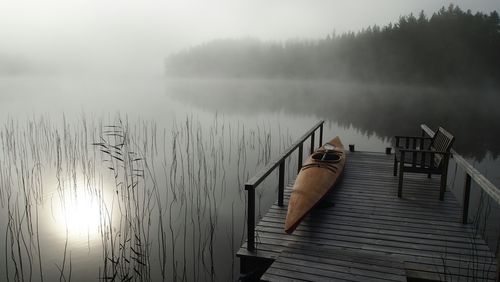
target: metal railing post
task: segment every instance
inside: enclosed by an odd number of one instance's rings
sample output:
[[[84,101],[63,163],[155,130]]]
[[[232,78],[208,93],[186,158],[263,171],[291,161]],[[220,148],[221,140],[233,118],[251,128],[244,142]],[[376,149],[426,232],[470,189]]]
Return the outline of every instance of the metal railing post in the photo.
[[[285,161],[282,161],[279,166],[279,177],[278,196],[278,206],[282,207],[283,206],[284,194],[284,184],[285,166]]]
[[[311,144],[310,153],[311,155],[314,151],[315,135],[315,130],[313,133],[312,131],[311,138]]]
[[[463,196],[464,196],[463,202],[463,206],[462,219],[463,224],[466,224],[468,220],[468,213],[470,197],[471,181],[471,177],[470,175],[466,173],[464,188],[464,192]]]
[[[319,146],[320,148],[323,144],[323,125],[322,123],[320,127],[319,142]]]
[[[255,195],[255,188],[251,185],[245,185],[245,188],[248,192],[248,197],[247,202],[248,206],[247,211],[248,211],[247,216],[247,250],[251,251],[255,250]]]
[[[301,142],[299,146],[298,157],[298,170],[296,171],[300,172],[302,166],[303,160],[303,142]]]

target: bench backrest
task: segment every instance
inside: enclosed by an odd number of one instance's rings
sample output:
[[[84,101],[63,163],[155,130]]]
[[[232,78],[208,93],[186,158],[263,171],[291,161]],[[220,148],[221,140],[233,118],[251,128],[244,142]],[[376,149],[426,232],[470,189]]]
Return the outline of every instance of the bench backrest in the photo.
[[[446,152],[449,153],[451,149],[452,145],[454,141],[454,136],[452,135],[442,127],[439,127],[434,136],[429,147],[430,150]],[[434,157],[434,162],[437,168],[438,167],[439,167],[444,156],[440,154],[435,154]]]

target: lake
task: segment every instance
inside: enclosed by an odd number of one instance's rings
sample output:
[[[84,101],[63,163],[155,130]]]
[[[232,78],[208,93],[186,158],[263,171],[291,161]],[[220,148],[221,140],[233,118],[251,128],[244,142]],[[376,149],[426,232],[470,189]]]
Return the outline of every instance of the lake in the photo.
[[[6,76],[0,78],[0,136],[2,148],[0,152],[0,250],[1,280],[137,280],[228,281],[237,279],[239,263],[234,254],[244,240],[246,194],[243,188],[244,182],[321,119],[325,120],[325,139],[339,135],[345,144],[355,144],[357,150],[382,151],[391,144],[391,137],[396,134],[420,134],[419,125],[424,122],[433,128],[442,125],[456,135],[456,151],[462,154],[496,185],[500,185],[500,135],[500,120],[495,108],[500,99],[495,91],[485,88],[473,92],[460,88],[412,87],[404,85],[365,85],[351,82],[270,80],[172,79],[161,77],[51,76]],[[276,198],[276,177],[270,177],[257,192],[258,216],[262,216]],[[289,180],[296,170],[296,155],[287,164]],[[461,185],[463,176],[451,173],[450,184]],[[498,207],[492,206],[491,217],[498,218]],[[476,207],[480,197],[476,187]]]

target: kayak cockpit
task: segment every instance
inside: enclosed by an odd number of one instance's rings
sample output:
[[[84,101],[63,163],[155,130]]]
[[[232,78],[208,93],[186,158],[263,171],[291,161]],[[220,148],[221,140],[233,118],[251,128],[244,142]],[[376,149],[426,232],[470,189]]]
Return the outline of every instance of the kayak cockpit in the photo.
[[[342,159],[342,155],[343,153],[336,151],[320,151],[311,155],[311,157],[314,161],[329,162],[334,162],[332,163],[338,162]]]

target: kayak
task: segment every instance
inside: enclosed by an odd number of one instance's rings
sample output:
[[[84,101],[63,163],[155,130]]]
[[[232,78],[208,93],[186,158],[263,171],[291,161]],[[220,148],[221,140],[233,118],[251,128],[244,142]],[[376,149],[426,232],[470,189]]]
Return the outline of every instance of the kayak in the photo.
[[[339,138],[340,137],[336,137],[325,144],[308,157],[296,178],[289,201],[287,214],[285,222],[285,232],[289,234],[292,233],[302,220],[321,200],[334,185],[342,174],[346,159],[344,147]]]

